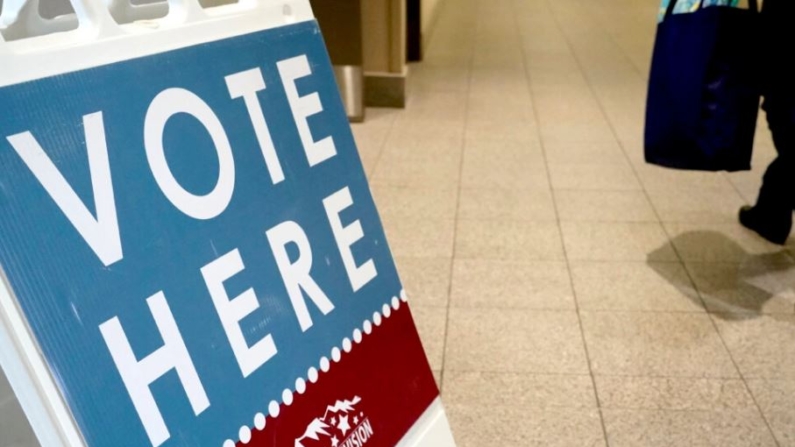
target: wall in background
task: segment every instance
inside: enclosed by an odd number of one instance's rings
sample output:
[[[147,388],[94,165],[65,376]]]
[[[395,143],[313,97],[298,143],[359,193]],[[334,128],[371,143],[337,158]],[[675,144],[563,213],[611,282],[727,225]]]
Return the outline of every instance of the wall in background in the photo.
[[[402,74],[404,70],[406,57],[406,23],[405,0],[366,0],[361,3],[362,9],[363,45],[364,55],[364,67],[366,72],[373,72]]]
[[[442,6],[445,0],[421,0],[421,14],[422,44],[423,48],[426,48],[434,28]]]

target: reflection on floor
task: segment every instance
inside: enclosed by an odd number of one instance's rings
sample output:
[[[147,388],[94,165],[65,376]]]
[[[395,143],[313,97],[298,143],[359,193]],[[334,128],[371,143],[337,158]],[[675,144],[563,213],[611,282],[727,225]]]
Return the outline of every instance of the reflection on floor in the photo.
[[[367,122],[353,129],[404,282],[460,447],[599,446],[795,446],[795,240],[785,250],[764,243],[735,223],[738,207],[754,200],[762,172],[775,153],[761,115],[753,172],[728,175],[671,171],[644,165],[642,151],[644,96],[658,3],[653,0],[446,0],[424,62],[411,67],[410,98],[406,111],[368,110]]]

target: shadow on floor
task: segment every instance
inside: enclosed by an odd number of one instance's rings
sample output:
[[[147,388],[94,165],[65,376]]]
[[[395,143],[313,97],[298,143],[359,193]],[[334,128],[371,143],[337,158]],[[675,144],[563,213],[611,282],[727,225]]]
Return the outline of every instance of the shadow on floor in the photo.
[[[647,261],[649,266],[686,296],[722,319],[735,320],[754,318],[761,315],[764,307],[770,312],[783,313],[795,313],[795,274],[795,263],[789,250],[783,249],[777,252],[761,254],[751,254],[736,242],[725,235],[714,231],[695,231],[681,234],[671,241],[680,254],[684,249],[689,255],[697,254],[692,259],[709,259],[709,262],[686,262],[687,275],[672,274],[671,269],[653,260],[659,259],[669,247],[663,246],[648,254]]]

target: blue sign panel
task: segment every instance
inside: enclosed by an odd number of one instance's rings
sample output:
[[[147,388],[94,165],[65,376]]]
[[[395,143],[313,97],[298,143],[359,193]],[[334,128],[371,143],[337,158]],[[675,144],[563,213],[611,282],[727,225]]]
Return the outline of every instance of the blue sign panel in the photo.
[[[317,23],[307,22],[0,89],[0,264],[89,446],[220,446],[268,402],[276,400],[338,343],[402,289],[370,194]]]

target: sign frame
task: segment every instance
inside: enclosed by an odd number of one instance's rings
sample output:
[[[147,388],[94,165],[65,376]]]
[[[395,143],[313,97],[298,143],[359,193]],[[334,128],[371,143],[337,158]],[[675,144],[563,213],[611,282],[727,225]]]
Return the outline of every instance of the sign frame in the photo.
[[[105,65],[126,60],[297,23],[315,20],[308,0],[242,0],[237,4],[205,9],[199,6],[197,0],[168,0],[170,13],[164,18],[145,23],[117,24],[100,0],[72,0],[78,22],[77,30],[5,43],[0,36],[0,59],[8,62],[0,76],[0,87]],[[44,445],[58,447],[84,447],[86,443],[42,355],[41,351],[0,265],[0,359],[0,367],[5,373],[39,441]],[[404,447],[455,446],[441,401],[438,397],[398,445]]]

